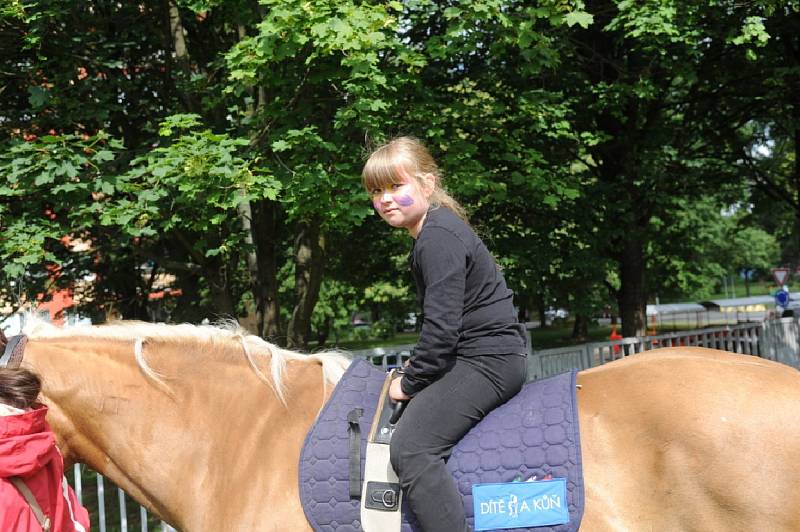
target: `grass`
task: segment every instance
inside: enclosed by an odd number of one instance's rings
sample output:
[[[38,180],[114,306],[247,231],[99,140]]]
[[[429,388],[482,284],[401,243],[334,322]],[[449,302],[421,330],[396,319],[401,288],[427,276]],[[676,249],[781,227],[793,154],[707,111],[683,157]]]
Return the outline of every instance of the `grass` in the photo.
[[[572,321],[559,320],[559,322],[544,328],[531,329],[532,342],[535,349],[542,349],[566,346],[589,342],[598,342],[608,340],[611,333],[611,327],[600,325],[589,327],[589,337],[585,339],[575,339],[571,338],[572,330]],[[333,347],[349,351],[354,351],[379,347],[387,347],[410,344],[415,344],[418,338],[418,333],[412,332],[402,332],[389,339],[371,339],[347,341],[342,341]],[[313,345],[311,351],[316,350]]]
[[[566,346],[588,342],[598,342],[608,340],[611,330],[611,326],[597,325],[589,327],[589,337],[585,339],[572,339],[572,322],[567,320],[558,320],[555,324],[542,328],[531,329],[532,341],[535,349],[541,349]],[[389,339],[371,339],[343,341],[334,346],[328,346],[350,351],[354,351],[379,347],[389,347],[398,345],[415,344],[418,338],[418,332],[402,332]],[[315,350],[313,345],[311,351]]]
[[[727,292],[721,286],[720,290],[706,297],[702,297],[688,298],[684,296],[660,298],[660,303],[676,303],[695,302],[720,299],[739,298],[748,297],[746,287],[744,283],[741,279],[737,279],[735,283],[731,286],[729,284]],[[773,280],[760,280],[750,282],[750,296],[771,295],[778,289]]]
[[[548,349],[595,342],[602,342],[610,340],[612,326],[604,324],[596,324],[590,325],[587,338],[572,338],[573,320],[556,320],[553,324],[540,328],[531,329],[531,340],[535,350]],[[342,341],[335,345],[329,345],[325,347],[334,347],[349,351],[354,351],[379,347],[388,347],[400,345],[415,344],[418,338],[418,332],[402,332],[389,339],[369,339]],[[662,318],[655,328],[655,334],[662,334],[673,332],[720,325],[725,323],[711,324],[702,321],[698,324],[695,320],[688,320],[684,317],[667,318]],[[652,325],[649,323],[647,335],[653,334]],[[316,349],[312,344],[311,352]]]
[[[573,320],[556,320],[552,325],[531,330],[532,344],[536,350],[569,346],[590,342],[600,342],[609,340],[612,328],[608,325],[590,325],[587,338],[572,339]],[[334,347],[349,351],[353,351],[381,347],[389,347],[398,345],[415,344],[418,338],[418,332],[399,332],[393,338],[383,339],[370,338],[355,340],[343,340],[334,345],[330,344],[324,347]],[[733,286],[728,285],[728,292],[718,292],[702,298],[662,298],[659,303],[682,303],[747,297],[745,285],[741,279],[737,279]],[[655,334],[694,329],[699,325],[694,321],[679,317],[667,317],[661,319],[656,328]],[[750,282],[750,296],[771,295],[778,289],[772,279]],[[652,331],[650,323],[648,325],[648,335]],[[707,327],[709,324],[701,323],[699,327]],[[312,343],[311,350],[315,350],[316,346]]]
[[[581,343],[608,340],[612,327],[600,325],[590,327],[588,339],[579,340],[571,338],[573,322],[560,319],[557,323],[544,328],[531,329],[532,342],[536,349],[559,347]],[[370,339],[354,341],[342,341],[336,347],[344,350],[353,351],[381,347],[389,347],[398,345],[415,344],[418,339],[418,333],[412,332],[396,333],[392,339]]]
[[[327,345],[322,348],[329,347],[334,347],[346,350],[351,351],[381,347],[385,347],[408,344],[415,344],[418,338],[418,333],[414,332],[398,332],[393,337],[386,339],[371,338],[356,340],[347,340],[341,341],[334,345]],[[313,343],[311,345],[313,352],[315,347]]]

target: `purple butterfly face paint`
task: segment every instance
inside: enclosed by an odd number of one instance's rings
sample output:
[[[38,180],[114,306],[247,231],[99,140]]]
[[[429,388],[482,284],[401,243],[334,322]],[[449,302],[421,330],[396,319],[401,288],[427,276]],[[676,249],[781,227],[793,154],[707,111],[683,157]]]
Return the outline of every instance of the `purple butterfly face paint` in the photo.
[[[407,207],[413,205],[414,201],[412,197],[406,194],[400,194],[396,195],[391,195],[395,203],[402,207]]]
[[[414,200],[412,196],[404,193],[400,194],[390,194],[392,201],[400,207],[408,207],[414,205]],[[373,194],[373,208],[380,213],[380,206],[386,193],[390,191],[388,189],[382,193],[377,194]]]

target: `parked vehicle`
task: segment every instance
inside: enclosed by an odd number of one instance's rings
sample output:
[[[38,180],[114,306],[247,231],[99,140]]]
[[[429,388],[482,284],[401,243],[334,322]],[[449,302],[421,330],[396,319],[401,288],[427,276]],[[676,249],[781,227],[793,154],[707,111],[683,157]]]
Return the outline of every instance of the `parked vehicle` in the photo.
[[[545,317],[549,320],[561,319],[565,319],[569,316],[569,312],[563,308],[555,308],[551,307],[545,310]]]

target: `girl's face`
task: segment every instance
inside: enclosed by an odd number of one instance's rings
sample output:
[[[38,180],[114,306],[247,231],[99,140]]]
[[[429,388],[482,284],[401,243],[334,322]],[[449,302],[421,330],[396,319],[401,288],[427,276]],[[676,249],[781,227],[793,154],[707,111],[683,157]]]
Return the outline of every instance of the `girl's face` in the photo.
[[[377,188],[370,191],[373,207],[385,221],[394,227],[402,227],[407,229],[415,239],[422,227],[429,205],[429,199],[433,190],[430,177],[426,176],[424,186],[401,169],[397,169],[400,176],[399,182],[388,185],[384,189]]]

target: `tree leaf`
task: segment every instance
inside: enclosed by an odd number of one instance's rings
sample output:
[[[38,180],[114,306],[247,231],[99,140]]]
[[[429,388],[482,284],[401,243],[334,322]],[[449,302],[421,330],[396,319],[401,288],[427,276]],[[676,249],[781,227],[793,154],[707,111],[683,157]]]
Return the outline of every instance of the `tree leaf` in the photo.
[[[593,22],[593,15],[584,11],[572,11],[564,17],[565,21],[570,28],[576,24],[577,24],[586,30]]]

